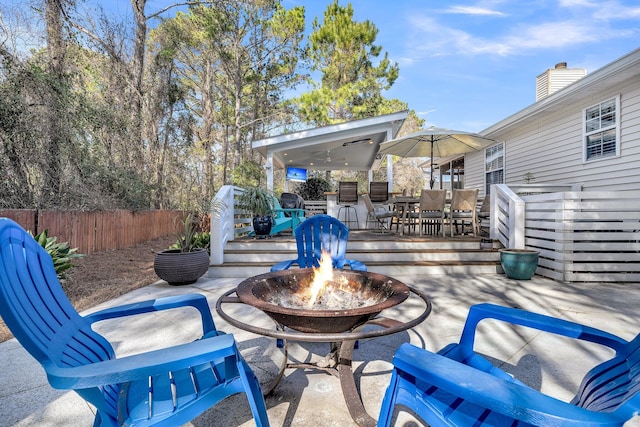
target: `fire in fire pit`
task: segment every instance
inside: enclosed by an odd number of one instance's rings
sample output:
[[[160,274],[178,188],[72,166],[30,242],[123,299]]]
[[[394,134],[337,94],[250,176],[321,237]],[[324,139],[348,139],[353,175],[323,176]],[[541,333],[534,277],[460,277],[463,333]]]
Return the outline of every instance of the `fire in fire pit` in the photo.
[[[280,324],[302,332],[323,333],[334,333],[348,331],[376,316],[384,309],[397,305],[406,299],[410,292],[406,285],[390,277],[379,274],[348,270],[332,270],[329,262],[330,275],[326,275],[316,281],[316,286],[314,290],[314,277],[318,269],[296,269],[273,272],[252,277],[241,282],[236,291],[240,300],[263,311]]]

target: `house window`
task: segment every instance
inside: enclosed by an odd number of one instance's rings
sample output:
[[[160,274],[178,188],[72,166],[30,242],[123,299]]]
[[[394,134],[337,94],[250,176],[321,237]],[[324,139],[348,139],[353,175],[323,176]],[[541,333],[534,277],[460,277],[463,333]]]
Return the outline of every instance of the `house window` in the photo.
[[[585,161],[618,156],[619,152],[619,96],[590,107],[584,109],[584,121]]]
[[[485,150],[485,194],[490,195],[490,188],[492,184],[500,184],[504,183],[504,143],[500,143],[490,147]]]

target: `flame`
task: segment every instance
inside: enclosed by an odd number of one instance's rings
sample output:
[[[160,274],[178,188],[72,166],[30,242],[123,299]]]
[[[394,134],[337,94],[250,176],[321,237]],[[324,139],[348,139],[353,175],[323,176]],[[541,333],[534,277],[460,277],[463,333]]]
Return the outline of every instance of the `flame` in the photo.
[[[323,249],[318,268],[313,267],[314,277],[310,289],[311,296],[308,303],[309,308],[313,306],[323,290],[327,285],[327,284],[333,280],[333,274],[332,259],[330,253],[324,250]]]

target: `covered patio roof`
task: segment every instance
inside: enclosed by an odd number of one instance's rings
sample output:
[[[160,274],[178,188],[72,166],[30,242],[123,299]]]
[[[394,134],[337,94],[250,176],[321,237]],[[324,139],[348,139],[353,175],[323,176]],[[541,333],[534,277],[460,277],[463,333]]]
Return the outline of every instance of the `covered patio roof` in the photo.
[[[313,170],[357,170],[368,171],[378,167],[382,159],[377,156],[380,143],[390,140],[395,138],[408,114],[407,110],[395,113],[290,133],[254,141],[251,147],[256,150],[266,159],[265,166],[267,173],[267,187],[273,190],[273,168],[297,167]]]

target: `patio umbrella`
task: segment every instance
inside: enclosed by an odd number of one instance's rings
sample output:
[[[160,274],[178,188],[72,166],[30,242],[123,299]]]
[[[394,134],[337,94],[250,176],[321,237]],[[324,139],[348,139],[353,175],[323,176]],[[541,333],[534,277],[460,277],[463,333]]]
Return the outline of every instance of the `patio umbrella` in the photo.
[[[389,154],[404,157],[430,157],[431,168],[430,177],[430,187],[433,188],[433,159],[436,157],[442,157],[482,150],[495,141],[473,133],[434,127],[431,127],[381,144],[380,145],[379,155],[385,155]]]

